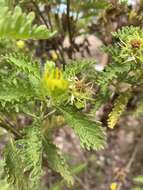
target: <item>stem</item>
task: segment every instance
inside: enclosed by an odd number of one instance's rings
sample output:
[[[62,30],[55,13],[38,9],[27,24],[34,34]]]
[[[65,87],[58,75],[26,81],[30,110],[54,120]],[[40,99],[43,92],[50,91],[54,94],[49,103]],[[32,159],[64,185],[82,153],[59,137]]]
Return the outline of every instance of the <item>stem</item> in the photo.
[[[35,7],[37,11],[37,12],[46,26],[49,31],[49,27],[46,20],[40,10],[38,6],[35,1],[32,0],[32,2]],[[60,54],[61,56],[61,57],[63,64],[63,68],[65,71],[65,65],[66,63],[63,52],[62,51],[59,46],[57,46]],[[49,22],[51,29],[52,31],[53,29],[51,21],[51,18],[49,16],[51,15],[48,15]]]
[[[79,183],[83,190],[89,190],[88,186],[84,184],[80,178],[76,176],[75,175],[75,180]]]
[[[62,61],[63,66],[63,70],[65,70],[66,60],[65,62],[64,52],[63,54],[64,51],[62,43],[59,48],[58,46],[58,49],[60,53]],[[61,47],[61,48],[60,49],[60,47]]]
[[[15,137],[19,139],[20,138],[22,138],[22,135],[15,129],[15,125],[14,127],[9,121],[9,123],[5,123],[2,118],[1,120],[0,127],[1,127],[6,130],[12,132],[15,136]]]
[[[69,36],[69,39],[72,46],[72,34],[71,29],[70,16],[70,0],[67,0],[67,24]]]
[[[47,119],[49,116],[56,112],[55,108],[54,110],[53,110],[46,115],[44,116],[43,120]]]
[[[127,175],[130,171],[132,165],[134,161],[139,150],[141,143],[142,145],[143,138],[143,134],[138,141],[135,147],[134,148],[134,149],[130,157],[130,158],[125,167],[123,170],[123,171],[125,175],[125,179]],[[123,184],[121,181],[118,185],[118,186],[117,190],[121,190]]]
[[[31,1],[36,9],[36,10],[40,16],[47,28],[48,30],[49,28],[49,27],[46,20],[40,10],[38,6],[35,1],[31,0],[33,1]]]
[[[50,4],[47,9],[47,13],[49,25],[51,29],[51,31],[53,31],[53,27],[51,19],[51,17],[50,13],[51,9]]]

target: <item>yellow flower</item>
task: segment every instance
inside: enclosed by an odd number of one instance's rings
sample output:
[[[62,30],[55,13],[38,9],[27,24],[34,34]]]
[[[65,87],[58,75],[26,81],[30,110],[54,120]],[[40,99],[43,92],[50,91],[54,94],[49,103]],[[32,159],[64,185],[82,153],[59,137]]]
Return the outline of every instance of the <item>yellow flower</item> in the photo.
[[[46,89],[50,94],[51,95],[59,95],[67,91],[68,89],[68,81],[64,79],[61,71],[57,68],[56,69],[52,69],[51,72],[48,70],[45,71],[43,75],[43,82]]]
[[[110,190],[117,190],[118,186],[116,182],[114,182],[110,184]]]
[[[16,44],[19,49],[23,49],[25,46],[25,42],[21,40],[20,40],[16,42]]]

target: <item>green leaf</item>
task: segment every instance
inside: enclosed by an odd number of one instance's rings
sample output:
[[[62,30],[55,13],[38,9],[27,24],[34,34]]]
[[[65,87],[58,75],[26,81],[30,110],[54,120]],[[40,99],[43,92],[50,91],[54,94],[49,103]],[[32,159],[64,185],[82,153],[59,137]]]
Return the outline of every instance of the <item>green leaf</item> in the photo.
[[[14,54],[6,54],[8,55],[4,56],[5,60],[11,65],[14,66],[25,73],[30,74],[38,78],[39,80],[40,76],[40,67],[39,63],[33,63],[32,60],[31,60],[27,57],[24,56],[26,55]]]
[[[9,185],[11,184],[8,184],[6,177],[6,175],[4,178],[4,170],[5,164],[4,160],[1,159],[0,162],[0,190],[15,190]]]
[[[73,76],[77,75],[82,72],[82,71],[87,69],[88,68],[92,65],[95,64],[96,61],[92,59],[78,59],[80,60],[76,60],[71,62],[66,66],[66,71],[65,69],[64,75],[69,78],[73,77]]]
[[[40,186],[41,179],[42,173],[42,140],[40,127],[40,123],[38,121],[34,121],[32,125],[25,128],[24,131],[25,137],[24,135],[23,139],[19,139],[15,141],[11,140],[11,141],[7,146],[6,145],[4,157],[5,155],[5,172],[8,179],[9,184],[13,186],[15,190],[39,190]]]
[[[27,99],[27,100],[31,98],[32,97],[34,97],[34,91],[31,89],[30,84],[28,84],[25,80],[25,83],[22,83],[20,82],[15,85],[14,84],[8,85],[10,84],[6,84],[6,87],[3,83],[2,85],[0,84],[1,89],[0,94],[0,102],[9,102],[11,103],[15,101],[17,102],[21,100]]]
[[[4,155],[5,159],[6,166],[5,167],[5,171],[8,177],[8,183],[14,187],[14,190],[28,190],[28,185],[26,177],[24,173],[24,166],[19,153],[20,153],[16,146],[15,145],[12,139],[11,142],[6,146]]]
[[[105,145],[105,133],[99,122],[92,121],[87,118],[87,117],[73,111],[70,110],[72,109],[63,108],[59,108],[62,113],[64,114],[65,118],[65,119],[69,125],[70,126],[74,129],[75,133],[79,136],[81,143],[82,147],[84,147],[89,150],[91,149],[96,150],[102,149]]]
[[[37,190],[38,188],[39,190],[40,181],[42,174],[42,144],[41,127],[40,123],[38,121],[34,121],[32,125],[27,127],[24,131],[25,132],[25,136],[23,140],[19,140],[16,144],[20,147],[22,147],[21,152],[22,158],[24,162],[25,166],[24,170],[28,172],[29,171],[30,171],[29,180],[31,189]]]
[[[13,12],[9,10],[10,9],[6,6],[2,7],[0,7],[0,37],[2,38],[17,39],[21,39],[25,40],[26,39],[47,39],[51,37],[57,33],[55,32],[49,32],[45,25],[40,26],[34,25],[34,26],[32,25],[35,18],[35,16],[34,12],[30,12],[27,16],[26,14],[22,12],[21,8],[19,6],[15,7],[14,11]]]
[[[73,183],[73,177],[71,175],[69,167],[66,162],[65,158],[63,157],[61,153],[56,146],[57,145],[55,145],[47,139],[46,141],[45,137],[43,142],[44,144],[44,149],[47,157],[47,161],[48,161],[50,167],[57,172],[60,173],[60,174],[68,184],[72,185]]]

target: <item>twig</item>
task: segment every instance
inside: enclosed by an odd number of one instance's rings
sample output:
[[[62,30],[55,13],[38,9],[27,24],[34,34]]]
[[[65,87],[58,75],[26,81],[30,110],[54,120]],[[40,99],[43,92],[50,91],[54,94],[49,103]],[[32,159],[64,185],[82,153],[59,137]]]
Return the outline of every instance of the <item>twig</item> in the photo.
[[[125,168],[126,172],[130,172],[129,171],[134,161],[138,151],[141,143],[143,139],[143,135],[138,142],[129,160]]]
[[[46,20],[40,10],[38,6],[34,0],[31,1],[32,3],[36,9],[36,10],[40,16],[47,28],[48,30],[49,28],[49,27]]]
[[[49,116],[56,112],[55,108],[54,110],[53,110],[44,116],[43,120],[47,119]]]
[[[2,122],[0,123],[0,127],[1,127],[6,130],[12,132],[15,136],[15,137],[19,139],[23,137],[22,136],[15,128],[16,127],[8,124],[6,124]]]
[[[38,6],[34,0],[31,1],[35,7],[37,11],[37,12],[46,26],[48,30],[49,28],[49,27],[46,20],[40,10]],[[62,49],[62,51],[58,45],[57,47],[58,49],[61,56],[61,57],[63,64],[63,68],[65,71],[65,64],[66,64],[63,52],[62,53],[63,49],[62,45],[61,44]],[[53,30],[53,29],[51,21],[49,16],[50,16],[48,13],[49,24],[51,28],[52,32]]]
[[[51,17],[50,13],[51,7],[48,6],[47,14],[48,18],[49,25],[51,29],[51,31],[53,31],[53,27],[51,19]]]
[[[72,41],[73,43],[72,38],[71,26],[70,21],[70,0],[67,0],[67,24],[69,36],[69,39],[72,46]]]
[[[75,178],[75,180],[79,183],[83,190],[89,190],[89,188],[84,184],[83,183],[80,178],[79,179],[76,175]]]
[[[58,46],[58,49],[60,53],[62,60],[63,64],[62,62],[63,66],[63,70],[65,70],[66,60],[65,62],[64,51],[62,43],[59,48]],[[61,46],[61,50],[60,48]]]
[[[125,167],[122,171],[124,174],[124,178],[126,178],[127,174],[128,173],[129,173],[131,167],[135,159],[137,154],[140,147],[140,145],[143,140],[143,134],[140,139],[138,141],[132,153],[130,158]],[[121,190],[123,184],[121,183],[123,182],[119,182],[118,187],[118,189],[116,190]]]

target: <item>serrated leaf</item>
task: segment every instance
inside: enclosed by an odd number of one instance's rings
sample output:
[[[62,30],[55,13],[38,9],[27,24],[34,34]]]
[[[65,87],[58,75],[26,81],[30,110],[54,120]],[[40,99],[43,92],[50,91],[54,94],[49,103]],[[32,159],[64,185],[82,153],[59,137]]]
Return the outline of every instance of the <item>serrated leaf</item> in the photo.
[[[34,91],[32,91],[32,88],[31,90],[30,85],[25,82],[25,84],[20,83],[19,82],[16,86],[11,84],[12,85],[8,85],[8,83],[6,87],[4,87],[0,85],[1,86],[0,97],[0,102],[2,102],[3,101],[12,103],[14,101],[18,102],[19,101],[22,99],[25,100],[23,99],[27,99],[27,100],[31,98],[32,97],[34,97]]]
[[[6,146],[5,151],[5,155],[4,153],[5,159],[5,163],[6,163],[5,167],[5,171],[8,177],[8,180],[9,184],[13,186],[15,190],[27,190],[28,188],[27,180],[25,175],[24,172],[24,166],[22,162],[20,155],[19,157],[19,152],[12,139],[11,142]]]
[[[44,145],[44,149],[47,157],[47,161],[48,161],[50,167],[57,172],[60,173],[60,174],[69,185],[72,185],[74,181],[73,182],[73,177],[71,175],[70,170],[68,164],[67,164],[65,159],[61,153],[58,149],[53,143],[49,141],[44,138],[44,142],[43,140]]]
[[[71,109],[63,108],[59,108],[60,110],[64,115],[66,121],[69,125],[70,126],[74,129],[75,133],[79,136],[82,147],[83,147],[89,150],[91,149],[96,150],[102,149],[105,145],[105,133],[100,123],[98,122],[92,121],[87,118],[87,117],[75,112],[70,110]]]
[[[24,163],[25,168],[24,169],[25,172],[29,172],[29,176],[30,188],[35,190],[39,189],[40,180],[42,175],[42,137],[40,127],[41,127],[39,122],[35,121],[31,126],[29,126],[24,130],[25,134],[25,138],[22,140],[17,141],[17,146],[21,147],[21,151],[20,153],[22,157],[22,159]]]
[[[33,75],[39,79],[40,77],[40,68],[38,63],[32,63],[32,61],[27,58],[29,57],[25,57],[25,55],[8,54],[6,54],[8,55],[4,56],[5,60],[11,65],[14,65],[15,66],[20,70],[28,74],[29,74]]]

